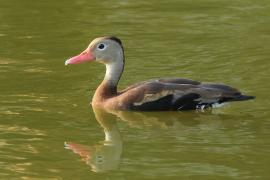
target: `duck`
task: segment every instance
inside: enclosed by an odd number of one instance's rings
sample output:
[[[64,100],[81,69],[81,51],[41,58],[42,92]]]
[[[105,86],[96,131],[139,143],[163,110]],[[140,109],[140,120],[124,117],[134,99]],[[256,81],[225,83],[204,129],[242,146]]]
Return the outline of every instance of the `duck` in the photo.
[[[92,99],[92,106],[108,110],[131,111],[173,111],[202,110],[217,107],[229,102],[250,100],[255,98],[255,96],[244,95],[237,89],[227,85],[218,83],[206,83],[183,78],[162,78],[152,79],[137,83],[126,88],[120,91],[117,90],[117,86],[123,72],[125,64],[125,59],[124,48],[122,42],[118,37],[112,36],[103,36],[94,39],[85,50],[78,55],[72,57],[65,61],[65,65],[71,65],[86,62],[96,62],[104,64],[106,67],[106,72],[103,80],[96,90]]]

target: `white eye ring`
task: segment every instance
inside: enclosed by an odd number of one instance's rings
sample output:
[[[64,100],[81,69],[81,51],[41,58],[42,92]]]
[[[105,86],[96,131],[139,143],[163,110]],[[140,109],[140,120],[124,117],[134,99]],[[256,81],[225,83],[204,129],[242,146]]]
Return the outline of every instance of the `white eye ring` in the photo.
[[[98,50],[101,50],[102,51],[106,49],[107,45],[103,43],[101,43],[97,45]]]

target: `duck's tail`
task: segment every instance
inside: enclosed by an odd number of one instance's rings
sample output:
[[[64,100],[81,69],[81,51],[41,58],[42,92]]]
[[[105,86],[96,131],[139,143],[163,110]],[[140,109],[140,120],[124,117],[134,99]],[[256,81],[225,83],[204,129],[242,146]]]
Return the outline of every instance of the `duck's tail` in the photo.
[[[231,101],[243,101],[248,100],[255,99],[255,96],[241,95],[243,94],[239,95],[230,100]]]

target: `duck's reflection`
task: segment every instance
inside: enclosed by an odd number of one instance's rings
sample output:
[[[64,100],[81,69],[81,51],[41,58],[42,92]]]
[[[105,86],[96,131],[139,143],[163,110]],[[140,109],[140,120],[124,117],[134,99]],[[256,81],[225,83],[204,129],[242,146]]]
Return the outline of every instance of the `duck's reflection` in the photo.
[[[66,148],[72,150],[74,153],[79,155],[86,164],[90,166],[92,171],[97,172],[102,172],[117,169],[119,166],[123,143],[118,129],[114,115],[108,113],[103,110],[99,109],[94,109],[96,119],[104,130],[105,136],[105,140],[96,145],[90,146],[83,145],[71,142],[66,142],[65,145]]]
[[[105,110],[93,107],[96,119],[100,125],[104,130],[105,136],[105,140],[95,145],[89,146],[71,142],[65,142],[65,148],[72,150],[74,153],[79,155],[86,164],[90,166],[92,171],[97,172],[101,172],[118,169],[123,148],[123,144],[119,130],[117,126],[117,118],[123,121],[128,124],[128,126],[140,128],[147,126],[162,128],[167,128],[167,127],[176,125],[178,121],[177,120],[179,117],[179,113],[171,112],[143,112],[145,113],[139,112],[117,111],[105,111]]]
[[[130,127],[134,127],[141,128],[150,127],[156,129],[177,129],[177,136],[185,136],[185,133],[190,132],[186,130],[192,128],[193,128],[202,124],[204,128],[206,123],[207,127],[211,129],[216,129],[216,127],[222,126],[222,122],[218,121],[217,116],[208,116],[214,113],[211,111],[202,113],[198,112],[183,112],[185,113],[177,112],[139,112],[117,111],[107,111],[93,107],[96,119],[100,125],[104,130],[105,136],[105,140],[95,145],[89,146],[84,145],[71,142],[65,143],[65,147],[73,151],[74,153],[79,155],[86,164],[90,166],[92,171],[97,172],[103,172],[111,170],[115,170],[119,168],[120,161],[123,148],[123,144],[119,130],[117,126],[117,118],[124,122]],[[214,121],[210,120],[207,122],[207,118],[202,118],[203,116],[208,117],[213,117]]]

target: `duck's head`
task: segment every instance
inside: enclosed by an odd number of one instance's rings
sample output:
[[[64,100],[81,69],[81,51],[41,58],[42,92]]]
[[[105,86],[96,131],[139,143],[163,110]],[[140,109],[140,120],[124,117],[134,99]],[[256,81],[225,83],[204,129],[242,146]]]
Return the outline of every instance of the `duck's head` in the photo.
[[[74,64],[85,62],[90,62],[95,61],[100,62],[107,65],[107,64],[111,64],[118,63],[122,64],[124,60],[124,52],[121,40],[116,37],[112,36],[108,36],[106,37],[102,37],[94,39],[84,51],[78,55],[71,58],[65,61],[65,65]]]

